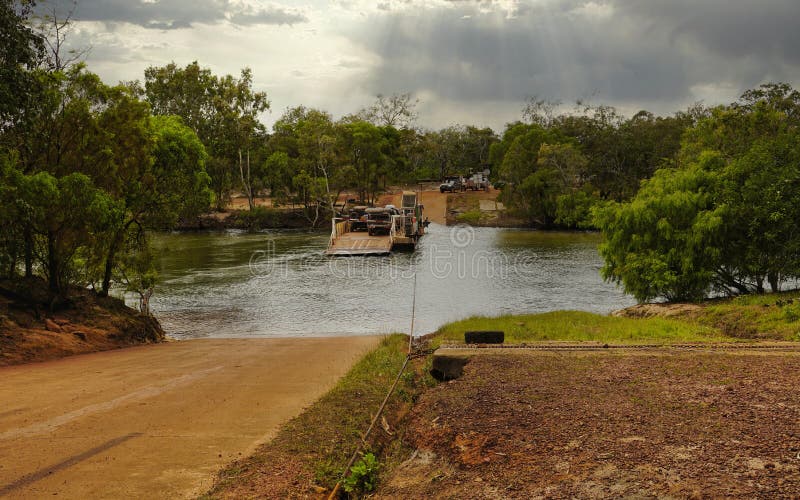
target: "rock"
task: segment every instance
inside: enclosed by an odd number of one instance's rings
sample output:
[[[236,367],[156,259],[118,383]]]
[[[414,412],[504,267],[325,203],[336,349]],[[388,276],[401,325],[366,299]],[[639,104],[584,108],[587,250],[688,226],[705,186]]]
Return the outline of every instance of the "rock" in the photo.
[[[62,332],[62,328],[57,323],[52,320],[48,319],[45,319],[44,321],[46,329],[53,332]]]

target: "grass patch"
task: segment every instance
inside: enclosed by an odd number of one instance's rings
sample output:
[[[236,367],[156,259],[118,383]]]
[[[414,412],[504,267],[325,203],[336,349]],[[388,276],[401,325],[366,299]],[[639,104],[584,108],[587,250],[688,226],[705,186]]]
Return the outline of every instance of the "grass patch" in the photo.
[[[335,387],[300,415],[284,425],[272,441],[262,446],[249,458],[235,462],[219,473],[215,486],[204,498],[235,498],[252,496],[280,498],[312,492],[314,486],[331,489],[340,478],[345,466],[402,365],[405,359],[408,337],[404,335],[392,335],[383,339],[378,347],[365,356],[339,381]],[[373,432],[366,452],[373,452],[381,462],[380,470],[388,470],[407,457],[409,452],[402,443],[402,427],[397,425],[404,417],[418,395],[435,382],[428,374],[422,359],[407,368],[384,414],[392,430],[391,436],[378,425]]]
[[[483,213],[479,210],[470,210],[466,212],[457,215],[456,220],[461,223],[472,224],[477,224],[481,222],[483,217]]]
[[[445,325],[437,331],[437,339],[463,343],[464,331],[479,330],[503,330],[507,343],[516,343],[540,341],[570,341],[574,342],[593,341],[607,343],[668,343],[730,341],[730,337],[725,336],[714,327],[675,319],[656,318],[638,319],[608,316],[576,311],[558,311],[529,315],[507,315],[496,317],[473,317]]]
[[[711,301],[705,304],[697,319],[700,324],[714,326],[727,335],[740,338],[789,340],[800,341],[800,291],[787,292],[740,296],[730,299]]]

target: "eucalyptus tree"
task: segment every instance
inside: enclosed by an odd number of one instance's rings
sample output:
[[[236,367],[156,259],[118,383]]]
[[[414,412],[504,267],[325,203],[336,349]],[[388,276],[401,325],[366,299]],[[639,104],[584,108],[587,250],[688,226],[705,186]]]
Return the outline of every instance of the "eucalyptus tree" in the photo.
[[[259,176],[253,174],[252,163],[261,164],[259,160],[252,162],[250,156],[265,138],[264,126],[259,119],[260,114],[270,108],[266,93],[253,90],[253,74],[249,68],[242,69],[239,79],[229,75],[218,77],[207,68],[203,68],[195,61],[181,69],[174,62],[162,67],[150,67],[145,70],[144,95],[156,115],[179,115],[188,126],[194,130],[205,146],[209,155],[208,172],[211,178],[217,209],[221,210],[230,196],[235,170],[252,209]]]
[[[212,119],[214,125],[214,137],[210,139],[208,146],[221,157],[233,158],[238,169],[241,186],[248,200],[249,208],[253,210],[258,180],[251,168],[251,156],[260,138],[263,140],[265,133],[264,125],[259,121],[259,115],[268,109],[270,104],[265,93],[254,91],[252,72],[249,68],[245,68],[238,79],[228,75],[217,79],[215,97],[213,101],[215,112]]]
[[[375,103],[366,110],[361,113],[360,119],[371,122],[375,125],[393,127],[399,129],[413,128],[415,122],[418,117],[416,108],[419,103],[419,99],[413,98],[411,93],[396,93],[391,95],[377,94]]]
[[[386,153],[388,142],[381,128],[364,121],[337,124],[339,144],[342,149],[347,165],[351,166],[355,174],[354,184],[358,192],[360,201],[370,204],[374,203],[380,187],[379,172],[388,160]]]

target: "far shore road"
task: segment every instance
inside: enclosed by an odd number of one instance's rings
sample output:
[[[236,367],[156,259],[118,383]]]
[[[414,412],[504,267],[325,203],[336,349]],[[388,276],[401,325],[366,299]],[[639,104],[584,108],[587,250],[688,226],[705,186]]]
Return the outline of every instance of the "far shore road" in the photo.
[[[258,445],[270,439],[283,424],[332,388],[360,357],[378,344],[380,337],[346,337],[262,339],[216,339],[180,341],[70,357],[55,361],[0,368],[0,490],[0,498],[194,498],[210,487],[218,470],[227,463],[251,453]]]

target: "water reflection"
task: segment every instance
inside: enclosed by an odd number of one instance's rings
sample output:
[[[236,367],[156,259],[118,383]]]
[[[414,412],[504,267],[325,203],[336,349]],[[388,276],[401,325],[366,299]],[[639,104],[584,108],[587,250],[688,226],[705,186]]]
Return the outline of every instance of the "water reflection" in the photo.
[[[150,305],[170,335],[178,337],[303,336],[369,334],[409,330],[414,275],[417,281],[417,307],[416,334],[431,333],[444,323],[475,314],[493,315],[567,309],[577,309],[604,313],[634,303],[614,286],[603,282],[597,273],[602,263],[596,251],[599,236],[592,234],[558,233],[482,228],[449,228],[433,224],[416,252],[377,257],[326,258],[322,253],[327,243],[327,233],[278,231],[255,234],[229,233],[161,235],[155,239],[161,280]]]

